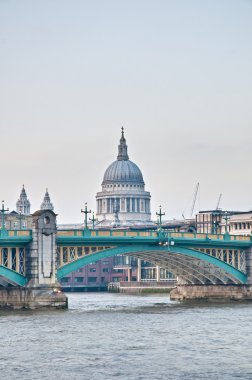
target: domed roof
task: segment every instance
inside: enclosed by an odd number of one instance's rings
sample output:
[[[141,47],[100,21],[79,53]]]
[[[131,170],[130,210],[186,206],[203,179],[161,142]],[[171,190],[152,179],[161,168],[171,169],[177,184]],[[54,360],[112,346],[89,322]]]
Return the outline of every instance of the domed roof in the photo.
[[[136,164],[129,160],[124,160],[126,161],[120,160],[121,161],[117,160],[118,161],[115,161],[109,166],[105,172],[103,180],[103,184],[115,182],[132,182],[140,184],[144,184],[142,173]]]
[[[117,160],[110,165],[105,172],[102,185],[115,182],[127,182],[131,183],[144,184],[143,177],[141,172],[139,168],[136,164],[129,160],[129,155],[128,157],[127,149],[126,140],[124,136],[124,131],[122,127],[122,134],[118,148],[118,153]]]

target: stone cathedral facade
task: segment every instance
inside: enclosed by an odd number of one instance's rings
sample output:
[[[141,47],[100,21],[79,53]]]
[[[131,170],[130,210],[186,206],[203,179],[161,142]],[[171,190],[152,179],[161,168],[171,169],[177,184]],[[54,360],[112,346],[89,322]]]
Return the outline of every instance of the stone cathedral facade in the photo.
[[[147,222],[151,220],[150,200],[151,198],[150,192],[145,191],[145,185],[141,171],[137,165],[129,159],[127,146],[123,127],[122,130],[118,151],[117,160],[115,161],[106,169],[102,183],[102,191],[97,193],[96,197],[97,201],[97,215],[98,221],[110,221],[122,226],[131,222]]]

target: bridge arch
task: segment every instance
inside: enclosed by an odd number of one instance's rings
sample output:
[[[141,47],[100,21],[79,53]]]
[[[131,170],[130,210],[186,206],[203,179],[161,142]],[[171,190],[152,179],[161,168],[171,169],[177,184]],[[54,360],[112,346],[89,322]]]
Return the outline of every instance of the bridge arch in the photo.
[[[159,265],[180,277],[185,283],[192,284],[241,284],[246,283],[247,279],[246,274],[223,261],[215,257],[209,255],[203,252],[177,246],[155,246],[147,244],[140,245],[128,244],[127,245],[108,249],[90,254],[64,265],[57,270],[57,278],[60,279],[84,266],[106,258],[118,255],[124,255],[133,256],[151,262],[156,265]]]
[[[26,285],[28,280],[27,279],[26,277],[17,272],[6,267],[2,265],[0,265],[0,284],[4,286],[11,285],[16,286],[20,286],[22,287]]]

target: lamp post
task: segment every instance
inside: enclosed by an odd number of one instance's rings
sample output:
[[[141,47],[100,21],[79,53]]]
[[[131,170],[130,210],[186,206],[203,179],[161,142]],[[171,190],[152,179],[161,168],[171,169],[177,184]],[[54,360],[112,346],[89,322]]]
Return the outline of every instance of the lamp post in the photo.
[[[5,212],[8,212],[9,210],[9,208],[5,209],[4,206],[4,201],[2,201],[2,207],[1,211],[2,215],[2,230],[6,229],[5,228]]]
[[[160,207],[159,213],[156,212],[156,214],[159,218],[158,222],[159,226],[160,230],[162,226],[162,216],[166,215],[164,214],[166,213],[162,213],[161,206]]]
[[[87,204],[85,201],[85,206],[84,210],[82,209],[81,208],[81,212],[85,214],[84,227],[86,229],[88,229],[87,222],[87,217],[90,212],[91,214],[91,210],[88,211],[87,208]]]
[[[228,220],[230,219],[230,215],[228,214],[228,210],[227,212],[226,210],[225,215],[223,218],[225,221],[225,234],[228,234]]]
[[[94,216],[94,211],[93,214],[92,218],[89,218],[90,221],[92,221],[92,227],[94,230],[94,224],[96,220],[97,222],[97,220]]]

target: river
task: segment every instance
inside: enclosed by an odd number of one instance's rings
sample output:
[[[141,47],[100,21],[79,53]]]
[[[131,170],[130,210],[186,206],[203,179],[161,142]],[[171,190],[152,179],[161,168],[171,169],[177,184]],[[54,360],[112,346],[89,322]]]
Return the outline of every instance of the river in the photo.
[[[77,379],[102,380],[116,379],[120,380],[213,379],[252,379],[252,303],[229,302],[225,303],[189,302],[183,303],[171,302],[167,296],[133,296],[103,293],[69,293],[69,310],[43,311],[0,311],[0,343],[1,347],[0,364],[0,378],[4,380],[15,379],[34,380],[39,379],[73,380]]]

